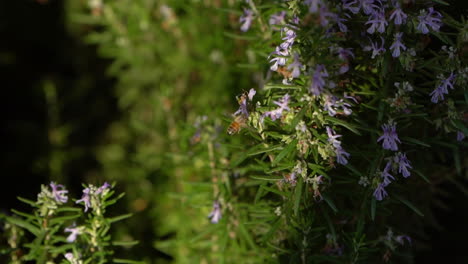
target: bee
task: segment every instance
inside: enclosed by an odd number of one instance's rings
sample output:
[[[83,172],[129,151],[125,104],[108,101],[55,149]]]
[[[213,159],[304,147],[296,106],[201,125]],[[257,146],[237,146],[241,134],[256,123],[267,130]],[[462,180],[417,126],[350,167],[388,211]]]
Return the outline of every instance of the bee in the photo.
[[[292,72],[288,71],[286,67],[278,67],[277,72],[281,75],[282,75],[284,79],[290,79],[292,76]]]
[[[247,119],[247,118],[245,115],[241,114],[239,115],[237,115],[231,123],[228,128],[227,131],[228,134],[231,135],[238,133],[241,129],[241,128],[245,126]]]
[[[239,105],[246,104],[247,102],[248,97],[248,93],[247,92],[243,92],[241,95],[236,97]]]

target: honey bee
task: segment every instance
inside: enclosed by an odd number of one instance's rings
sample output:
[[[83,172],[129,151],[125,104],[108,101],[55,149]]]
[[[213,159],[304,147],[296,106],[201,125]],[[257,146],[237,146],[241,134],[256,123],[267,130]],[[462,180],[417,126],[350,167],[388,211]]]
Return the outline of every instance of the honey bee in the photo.
[[[247,92],[243,92],[240,96],[237,97],[237,100],[239,105],[246,104],[248,96],[248,93]]]
[[[238,133],[241,129],[241,128],[245,126],[247,119],[247,118],[245,115],[241,114],[239,115],[237,115],[231,123],[228,128],[227,131],[228,134],[231,135]]]
[[[278,67],[277,72],[281,75],[282,75],[284,79],[288,79],[292,77],[292,72],[288,71],[286,67]]]

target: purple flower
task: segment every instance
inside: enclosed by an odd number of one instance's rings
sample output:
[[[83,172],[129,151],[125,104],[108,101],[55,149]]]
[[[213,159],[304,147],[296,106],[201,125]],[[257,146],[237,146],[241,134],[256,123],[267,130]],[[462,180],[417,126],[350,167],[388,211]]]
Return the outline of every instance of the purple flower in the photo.
[[[429,33],[429,28],[427,27],[431,27],[434,31],[439,31],[439,30],[442,25],[442,20],[441,22],[442,15],[431,7],[430,7],[426,13],[426,10],[421,11],[421,15],[418,16],[419,22],[417,29],[418,30],[423,34],[425,34]]]
[[[366,15],[373,14],[378,7],[378,6],[374,4],[375,0],[360,0],[360,4],[363,11]]]
[[[381,33],[385,33],[385,28],[388,24],[388,23],[385,18],[384,8],[380,8],[380,9],[373,10],[373,13],[369,16],[369,20],[364,24],[371,24],[367,31],[369,34],[373,34],[377,31]]]
[[[273,103],[279,106],[278,108],[271,111],[268,111],[263,114],[261,118],[261,120],[262,122],[265,116],[269,116],[273,121],[282,117],[282,112],[285,111],[289,111],[290,109],[288,106],[290,98],[291,97],[287,94],[286,94],[278,101],[273,101]]]
[[[382,172],[381,177],[383,178],[383,182],[382,183],[384,187],[388,186],[392,181],[396,179],[388,172],[392,169],[392,162],[393,161],[389,160],[386,165],[386,166]]]
[[[343,100],[344,99],[337,99],[339,98],[333,95],[327,94],[325,96],[324,106],[323,110],[328,111],[329,116],[335,116],[337,112],[338,108],[342,108],[345,115],[350,115],[352,112],[351,108],[350,110],[351,105]]]
[[[249,115],[247,108],[247,100],[246,98],[242,98],[239,104],[239,108],[234,114],[234,116],[236,116],[240,114],[244,115],[244,116],[248,117]]]
[[[56,202],[61,203],[66,203],[68,199],[67,194],[68,192],[63,185],[59,184],[55,184],[55,182],[51,182],[50,185],[50,186],[52,189],[52,194]]]
[[[345,18],[340,17],[337,15],[335,15],[335,20],[340,30],[340,32],[345,33],[349,30],[348,29],[346,25],[343,23],[347,21],[347,19]],[[349,16],[348,14],[344,14],[345,16],[349,18]]]
[[[244,9],[244,15],[240,17],[239,21],[242,23],[241,27],[241,31],[246,32],[250,28],[252,21],[254,17],[253,16],[253,11],[248,9]]]
[[[295,31],[286,27],[285,26],[282,30],[283,33],[284,31],[286,36],[281,39],[285,41],[284,42],[280,44],[280,48],[284,50],[286,50],[290,48],[293,44],[295,40],[296,36],[296,35]]]
[[[270,68],[272,71],[276,71],[277,70],[279,66],[284,66],[286,63],[286,56],[289,56],[289,51],[280,49],[280,47],[276,47],[276,51],[271,54],[278,55],[281,57],[276,57],[269,61],[271,62],[275,62],[274,63]]]
[[[341,146],[335,149],[335,153],[337,158],[337,162],[342,165],[346,165],[350,156],[349,152],[348,154]]]
[[[397,142],[401,143],[396,132],[396,125],[390,122],[391,123],[385,124],[382,127],[383,131],[383,135],[382,136],[378,138],[377,142],[383,140],[382,148],[389,150],[396,151],[398,150]]]
[[[461,141],[465,138],[465,134],[461,131],[457,131],[457,141]]]
[[[376,56],[381,54],[385,52],[386,50],[384,47],[385,41],[382,36],[381,39],[382,42],[380,46],[375,42],[371,42],[370,46],[367,46],[362,50],[367,51],[372,51],[372,55],[371,58],[374,59],[375,57]]]
[[[343,4],[343,9],[348,10],[354,14],[357,14],[362,7],[364,14],[368,15],[374,12],[374,10],[378,8],[377,5],[374,4],[375,0],[342,0]]]
[[[208,217],[211,221],[211,223],[218,223],[221,218],[221,207],[219,202],[217,201],[216,200],[213,204],[213,209],[209,215],[208,216]]]
[[[407,158],[405,153],[398,153],[395,157],[394,161],[395,159],[396,164],[398,164],[398,171],[406,178],[410,176],[411,174],[408,169],[409,167],[411,170],[412,166],[411,167],[410,162]]]
[[[252,88],[250,90],[249,89],[248,98],[251,102],[253,98],[256,93],[256,90]]]
[[[442,81],[441,82],[437,88],[432,92],[430,94],[431,98],[431,102],[436,103],[438,103],[439,100],[444,100],[444,94],[448,94],[448,88],[453,89],[454,89],[453,84],[456,75],[452,72],[448,78]],[[441,77],[442,79],[444,78],[442,77]]]
[[[103,193],[106,189],[110,189],[111,185],[109,183],[105,182],[101,187],[100,186],[96,192],[96,194],[98,194]]]
[[[397,7],[392,13],[390,16],[389,20],[394,20],[394,24],[396,25],[400,25],[406,23],[407,16],[402,10],[400,7]]]
[[[67,227],[69,228],[65,228],[65,232],[69,232],[71,233],[66,239],[68,243],[71,243],[75,241],[77,237],[77,235],[81,234],[81,227]]]
[[[328,137],[328,142],[331,143],[332,146],[336,148],[341,146],[341,142],[336,139],[342,136],[341,135],[335,134],[334,130],[327,126],[326,129]]]
[[[342,0],[343,4],[343,8],[344,10],[348,10],[354,14],[357,14],[359,12],[360,8],[359,4],[358,4],[357,0]],[[355,6],[356,5],[358,6]]]
[[[338,57],[342,60],[347,60],[351,57],[354,58],[354,53],[352,52],[352,48],[344,48],[338,47],[337,51],[338,55]]]
[[[410,237],[406,235],[400,235],[395,237],[395,241],[396,241],[402,245],[404,245],[404,239],[406,239],[411,246],[411,242],[412,242]]]
[[[90,189],[89,188],[85,188],[83,191],[83,195],[82,195],[81,199],[77,200],[76,203],[79,203],[84,202],[85,208],[84,212],[85,211],[86,213],[88,209],[91,205]]]
[[[373,194],[376,200],[380,201],[384,199],[384,198],[388,196],[388,195],[384,188],[385,187],[383,183],[382,183],[378,185]]]
[[[292,63],[288,65],[287,69],[289,70],[293,70],[291,72],[291,76],[292,78],[296,78],[300,76],[301,70],[301,69],[303,66],[299,60],[299,55],[296,51],[294,54],[294,58]]]
[[[329,76],[327,71],[324,65],[320,64],[318,65],[317,65],[312,78],[312,82],[310,87],[309,88],[309,92],[310,92],[317,96],[321,94],[323,90],[325,85],[325,80],[323,79]]]
[[[279,12],[270,16],[269,20],[269,24],[272,25],[280,25],[285,23],[285,18],[286,12],[284,11],[280,11],[282,12]]]
[[[395,34],[395,42],[390,46],[390,50],[392,50],[392,56],[395,57],[399,57],[400,55],[400,49],[405,50],[406,50],[406,46],[401,42],[401,37],[402,39],[403,33],[401,32]]]
[[[334,130],[327,126],[326,129],[328,137],[328,141],[335,149],[335,153],[337,160],[338,163],[342,165],[346,165],[348,163],[347,159],[349,158],[350,154],[345,151],[341,146],[341,142],[336,139],[342,136],[341,135],[335,134]]]

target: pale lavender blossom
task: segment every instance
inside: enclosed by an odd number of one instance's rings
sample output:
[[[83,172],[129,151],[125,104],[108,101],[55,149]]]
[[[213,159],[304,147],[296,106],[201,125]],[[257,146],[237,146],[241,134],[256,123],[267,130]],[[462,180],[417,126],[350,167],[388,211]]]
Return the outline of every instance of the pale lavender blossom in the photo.
[[[423,34],[425,34],[429,33],[429,28],[427,27],[431,27],[433,31],[439,31],[439,30],[442,25],[442,20],[441,20],[443,16],[439,12],[435,11],[432,7],[430,7],[427,12],[426,10],[421,11],[421,15],[418,16],[419,22],[417,29],[418,30]]]
[[[326,129],[328,137],[328,141],[332,146],[336,148],[341,146],[341,142],[336,139],[342,136],[341,135],[335,134],[335,131],[329,127],[327,125]]]
[[[407,16],[402,10],[400,7],[397,7],[392,13],[390,16],[389,20],[394,20],[394,24],[396,25],[400,25],[406,23]]]
[[[337,24],[340,30],[340,32],[344,33],[348,32],[348,29],[347,26],[343,23],[347,21],[347,19],[339,16],[337,15],[334,16],[334,17]],[[347,16],[345,17],[349,18],[349,15],[345,13],[344,16]]]
[[[272,14],[269,19],[269,24],[272,25],[280,25],[285,23],[285,18],[286,12],[284,11],[282,11],[275,14]]]
[[[375,0],[360,0],[360,5],[364,13],[364,14],[369,15],[375,12],[376,9],[378,9],[378,7],[375,3],[374,5]]]
[[[241,31],[246,32],[250,27],[254,17],[253,15],[253,11],[248,9],[244,9],[244,15],[240,17],[239,21],[242,23],[241,27]]]
[[[454,89],[453,84],[456,77],[456,75],[452,72],[449,77],[444,80],[441,81],[439,85],[434,91],[430,93],[431,98],[431,102],[436,103],[440,100],[444,100],[444,94],[448,94],[448,88],[453,89]],[[443,79],[443,76],[438,77],[442,79]]]
[[[457,131],[457,141],[461,141],[465,138],[465,134],[461,131]]]
[[[376,200],[380,201],[384,199],[384,198],[388,196],[388,194],[384,188],[385,187],[383,183],[382,183],[378,185],[373,194]]]
[[[342,148],[341,143],[337,138],[341,137],[341,135],[335,134],[334,130],[327,126],[326,129],[328,137],[328,141],[335,149],[335,153],[337,160],[338,163],[342,165],[346,165],[350,156],[350,154],[348,153]]]
[[[247,99],[251,102],[253,98],[256,93],[255,89],[251,88],[249,91],[248,95],[247,93],[247,98],[243,97],[240,99],[242,99],[239,103],[239,108],[234,114],[234,116],[240,115],[249,116],[249,112],[247,109]]]
[[[276,51],[271,54],[273,54],[278,56],[269,61],[271,62],[269,63],[274,62],[274,64],[269,68],[273,71],[275,71],[277,70],[279,66],[284,66],[286,63],[287,58],[285,57],[289,56],[289,52],[288,50],[284,50],[279,47],[276,47]]]
[[[323,78],[327,78],[329,76],[327,71],[324,65],[320,64],[318,64],[313,74],[311,86],[309,88],[309,92],[310,92],[317,96],[321,94],[324,88],[325,84],[325,79]]]
[[[213,208],[208,217],[210,219],[211,223],[218,223],[221,218],[221,206],[219,202],[217,201],[216,200],[213,204]]]
[[[111,185],[109,183],[105,182],[102,186],[97,189],[96,194],[98,194],[103,193],[106,189],[110,189]]]
[[[335,96],[330,94],[326,94],[324,98],[323,109],[329,112],[327,113],[331,116],[335,116],[337,112],[337,111],[340,107],[343,111],[343,114],[347,116],[351,114],[352,113],[351,106],[350,104],[339,98]]]
[[[384,53],[386,50],[384,47],[385,41],[383,37],[381,37],[381,40],[382,42],[380,46],[376,43],[378,42],[370,42],[370,46],[365,46],[363,50],[366,51],[372,51],[372,54],[371,58],[374,59],[376,55],[377,56]]]
[[[400,49],[405,50],[407,49],[405,45],[401,41],[403,34],[402,32],[399,32],[395,34],[395,42],[390,46],[390,50],[392,50],[392,56],[395,57],[399,57],[401,52]]]
[[[389,150],[396,151],[398,150],[397,142],[401,143],[396,132],[396,125],[391,122],[387,124],[382,125],[383,132],[382,136],[378,138],[377,142],[383,140],[382,148]]]
[[[290,26],[297,29],[297,25],[298,26],[300,21],[299,17],[296,16],[298,15],[293,15],[293,17],[291,18],[289,26]]]
[[[344,10],[348,10],[354,14],[357,14],[359,12],[360,8],[360,3],[359,5],[358,0],[342,0],[343,4],[343,8]]]
[[[59,184],[55,184],[55,182],[52,182],[51,181],[50,186],[52,190],[52,194],[56,202],[61,203],[66,203],[68,200],[67,194],[68,192],[63,185]]]
[[[82,233],[82,228],[80,227],[67,227],[66,229],[65,227],[65,232],[67,232],[71,233],[66,239],[68,243],[71,243],[75,241],[78,235]]]
[[[380,34],[385,32],[385,28],[388,24],[388,23],[385,18],[385,12],[384,7],[373,10],[373,11],[369,17],[369,20],[364,24],[370,24],[369,29],[368,27],[367,32],[370,34],[374,34],[377,30]]]
[[[364,14],[368,15],[373,13],[375,9],[379,8],[378,7],[375,3],[374,5],[375,0],[342,0],[343,5],[343,9],[348,10],[354,14],[356,14],[362,9],[364,13]]]
[[[280,48],[284,50],[286,50],[290,48],[294,43],[296,36],[296,32],[293,30],[287,27],[285,27],[282,29],[282,33],[285,32],[285,37],[284,37],[281,39],[285,41],[284,42],[280,44]]]
[[[256,90],[252,88],[249,90],[248,97],[248,98],[251,102],[256,93]]]
[[[278,101],[273,101],[273,103],[277,105],[279,107],[271,111],[268,111],[263,114],[261,118],[261,121],[263,121],[264,117],[268,116],[269,117],[274,121],[277,119],[281,118],[282,116],[283,111],[289,111],[290,109],[288,105],[289,104],[290,96],[287,94],[286,94]]]
[[[76,203],[80,203],[83,202],[85,207],[85,208],[84,212],[88,212],[87,211],[91,205],[91,200],[90,193],[91,191],[89,187],[83,190],[83,194],[81,198],[82,199],[77,200]]]
[[[239,115],[243,115],[247,117],[249,116],[249,114],[247,108],[247,102],[246,98],[242,98],[242,99],[239,103],[239,109],[232,115],[236,116]]]
[[[337,157],[337,162],[342,165],[346,165],[350,156],[351,155],[347,152],[340,146],[340,147],[335,149],[336,159]]]
[[[392,160],[390,159],[387,163],[384,169],[381,174],[382,179],[383,177],[383,181],[382,183],[384,187],[388,186],[392,181],[393,180],[395,180],[395,178],[391,175],[389,171],[392,169]]]
[[[300,61],[299,59],[299,55],[296,51],[294,54],[293,61],[292,63],[288,65],[287,69],[291,71],[291,76],[292,78],[296,78],[300,76],[301,70],[301,69],[303,66]]]
[[[409,160],[407,158],[405,153],[398,153],[395,157],[395,162],[398,166],[398,172],[402,174],[405,178],[409,177],[411,174],[408,169],[411,169],[412,167]]]

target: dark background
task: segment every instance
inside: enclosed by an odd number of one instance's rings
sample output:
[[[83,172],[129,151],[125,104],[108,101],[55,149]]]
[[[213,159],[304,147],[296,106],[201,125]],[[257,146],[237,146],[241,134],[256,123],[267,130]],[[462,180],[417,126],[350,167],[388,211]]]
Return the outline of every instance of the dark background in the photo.
[[[114,81],[106,76],[105,69],[109,62],[98,57],[96,53],[96,47],[84,44],[81,39],[69,34],[65,27],[63,1],[10,0],[12,1],[0,1],[0,58],[1,115],[0,144],[1,148],[0,169],[3,174],[0,195],[0,210],[7,213],[10,208],[25,208],[15,197],[19,196],[34,199],[39,191],[39,186],[49,181],[51,172],[47,164],[52,151],[57,151],[56,146],[51,144],[51,132],[54,126],[53,114],[43,88],[46,81],[55,83],[56,100],[60,104],[52,105],[60,119],[54,122],[73,124],[73,132],[60,147],[63,151],[80,150],[64,164],[62,171],[70,182],[64,182],[75,195],[81,192],[81,184],[87,174],[99,171],[99,166],[92,151],[93,146],[100,143],[107,126],[120,115],[113,93]],[[445,194],[439,197],[449,208],[443,209],[434,203],[433,207],[438,226],[427,225],[427,243],[431,247],[416,252],[416,263],[468,263],[468,244],[466,240],[468,233],[468,203],[465,195],[451,183],[443,183],[441,188]],[[453,1],[452,15],[458,18],[467,12],[464,1]]]

